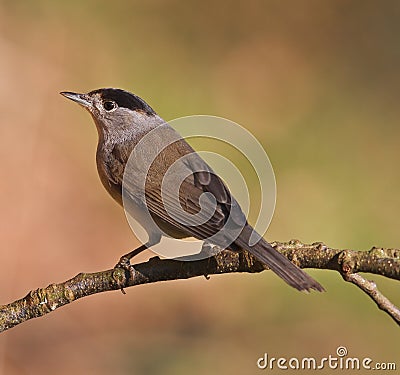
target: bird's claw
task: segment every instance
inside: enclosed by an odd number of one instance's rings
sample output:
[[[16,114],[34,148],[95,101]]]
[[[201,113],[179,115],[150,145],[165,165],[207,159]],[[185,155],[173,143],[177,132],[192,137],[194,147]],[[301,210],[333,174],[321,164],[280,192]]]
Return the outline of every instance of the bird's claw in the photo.
[[[131,265],[130,260],[126,257],[121,257],[119,261],[115,266],[114,269],[115,269],[119,268],[124,270],[126,275],[127,281],[132,280],[134,280],[135,274],[135,270],[133,266]],[[122,286],[121,289],[121,290],[123,294],[126,294]]]

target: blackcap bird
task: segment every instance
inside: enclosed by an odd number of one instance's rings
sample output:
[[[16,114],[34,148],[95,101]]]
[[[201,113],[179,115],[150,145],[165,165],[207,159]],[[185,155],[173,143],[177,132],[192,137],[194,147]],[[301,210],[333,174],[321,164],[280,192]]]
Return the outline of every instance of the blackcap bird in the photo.
[[[76,102],[89,111],[96,125],[99,137],[96,158],[98,172],[102,183],[111,196],[122,206],[124,194],[129,197],[130,212],[148,233],[148,242],[121,258],[120,265],[130,266],[129,260],[138,253],[159,243],[163,235],[178,238],[194,237],[207,243],[235,251],[246,250],[267,266],[287,283],[296,289],[308,291],[312,289],[323,292],[323,287],[306,273],[277,251],[255,231],[247,221],[238,203],[230,193],[226,185],[192,147],[142,99],[131,93],[120,89],[104,88],[84,94],[69,92],[61,92],[62,95]],[[164,183],[165,176],[171,168],[184,178],[169,178],[169,183]],[[151,139],[139,148],[140,141],[149,135]]]

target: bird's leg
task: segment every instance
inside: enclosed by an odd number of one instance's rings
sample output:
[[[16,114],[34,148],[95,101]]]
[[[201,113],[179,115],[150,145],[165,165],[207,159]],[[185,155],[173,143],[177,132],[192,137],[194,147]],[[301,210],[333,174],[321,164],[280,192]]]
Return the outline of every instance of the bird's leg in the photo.
[[[130,252],[122,256],[118,262],[115,266],[114,269],[119,268],[121,268],[126,271],[127,274],[130,279],[133,280],[135,271],[133,267],[130,262],[131,259],[137,255],[150,247],[150,243],[146,243],[137,248]],[[125,293],[122,287],[121,289],[124,294],[126,294]]]
[[[146,243],[137,248],[130,252],[122,256],[114,268],[121,268],[126,270],[130,272],[132,278],[132,266],[130,262],[131,259],[145,250],[149,247],[148,243]]]
[[[157,233],[149,236],[149,240],[144,244],[140,246],[132,251],[122,256],[114,268],[115,269],[119,268],[124,270],[127,275],[127,280],[133,280],[135,275],[135,268],[131,265],[130,261],[131,259],[145,250],[148,249],[157,244],[161,241],[161,234]],[[122,286],[121,291],[125,294]]]
[[[130,261],[131,259],[139,254],[145,250],[148,249],[157,244],[161,241],[161,235],[157,233],[156,235],[152,234],[154,235],[149,236],[149,240],[144,244],[130,252],[122,256],[119,261],[114,268],[121,268],[129,272],[131,279],[133,279],[134,275],[134,269],[131,264]]]
[[[145,250],[148,249],[148,243],[144,244],[130,252],[122,256],[119,261],[118,264],[124,264],[129,263],[130,266],[130,259],[131,259]]]

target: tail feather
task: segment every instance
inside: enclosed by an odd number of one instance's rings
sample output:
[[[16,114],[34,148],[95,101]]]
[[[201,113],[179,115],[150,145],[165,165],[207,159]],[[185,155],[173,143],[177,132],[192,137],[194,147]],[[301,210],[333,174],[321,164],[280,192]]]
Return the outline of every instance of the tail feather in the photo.
[[[241,235],[235,242],[238,246],[247,250],[260,261],[265,264],[275,273],[291,286],[301,291],[308,291],[312,289],[322,292],[324,289],[321,285],[306,273],[287,259],[287,258],[272,247],[268,242],[261,238],[259,242],[252,246],[249,246],[247,242]]]

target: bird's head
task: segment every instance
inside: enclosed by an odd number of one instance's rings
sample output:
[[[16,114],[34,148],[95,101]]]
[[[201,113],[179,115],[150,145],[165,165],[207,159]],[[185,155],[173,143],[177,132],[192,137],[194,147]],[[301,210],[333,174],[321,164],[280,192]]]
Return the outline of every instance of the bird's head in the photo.
[[[126,137],[136,132],[149,130],[157,124],[159,118],[151,107],[141,98],[125,90],[112,88],[102,88],[83,94],[72,92],[61,92],[62,95],[77,103],[89,111],[95,122],[100,136],[111,137],[121,136]]]

